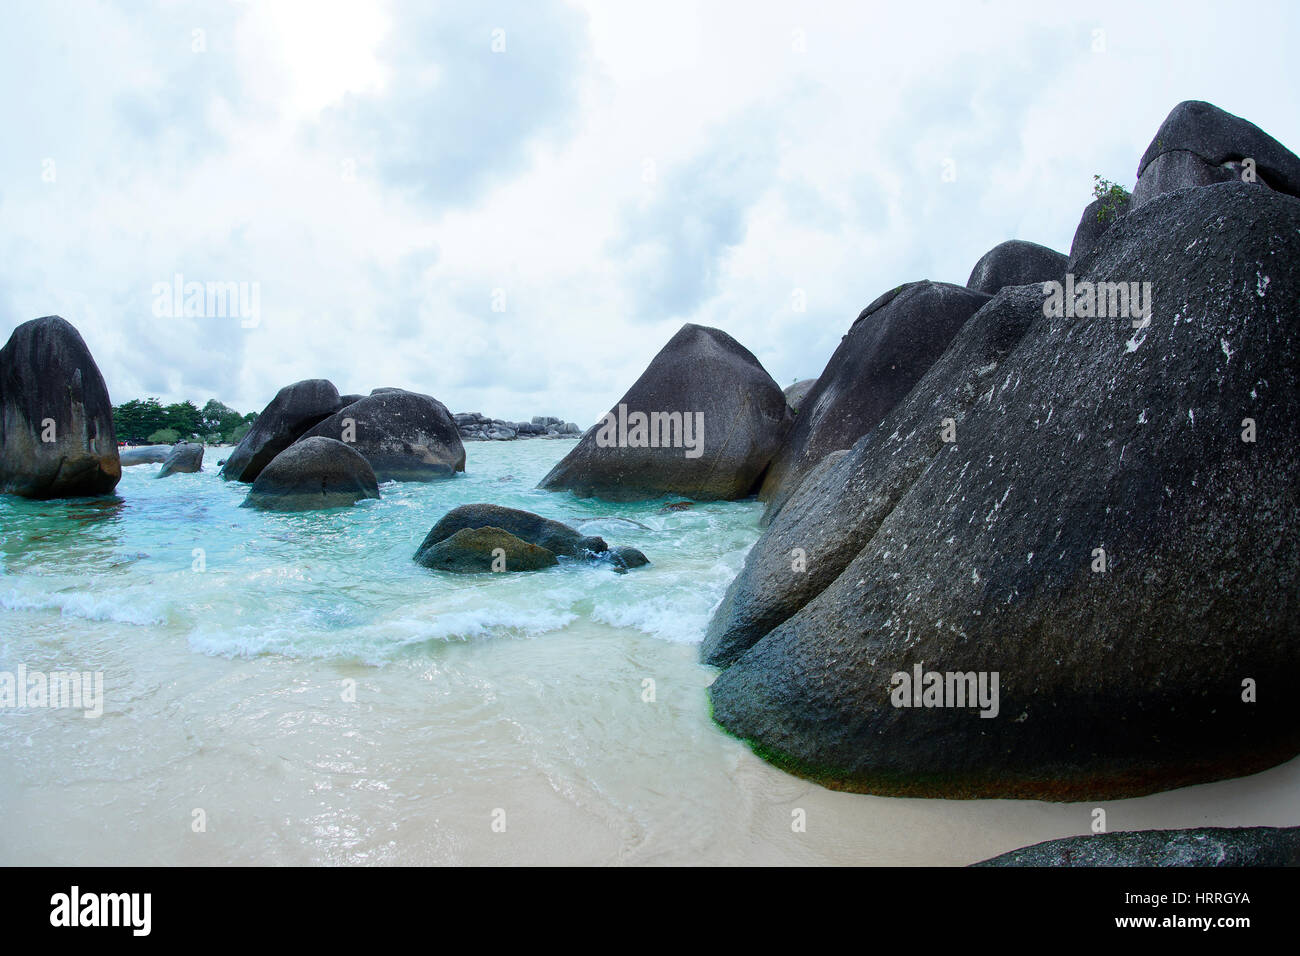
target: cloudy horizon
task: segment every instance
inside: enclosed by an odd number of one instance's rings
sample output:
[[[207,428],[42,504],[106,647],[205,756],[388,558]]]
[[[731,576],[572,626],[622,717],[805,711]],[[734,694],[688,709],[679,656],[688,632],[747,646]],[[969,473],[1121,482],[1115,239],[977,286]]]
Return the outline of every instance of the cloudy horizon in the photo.
[[[7,147],[0,156],[0,336],[37,315],[60,314],[81,330],[117,403],[151,395],[259,411],[280,387],[302,378],[329,377],[344,394],[393,385],[430,393],[451,408],[512,420],[550,413],[586,426],[613,405],[683,322],[721,327],[751,350],[781,386],[818,374],[858,312],[885,290],[919,278],[964,284],[975,261],[996,243],[1018,237],[1066,251],[1097,174],[1132,188],[1138,159],[1171,107],[1202,98],[1255,123],[1293,150],[1300,146],[1300,94],[1288,74],[1300,13],[1285,4],[1252,5],[1249,17],[1215,4],[1098,4],[1068,11],[1031,3],[921,5],[663,4],[639,8],[594,3],[344,4],[286,3],[27,4],[6,11],[0,71],[13,95],[0,107]],[[256,290],[257,317],[161,315],[157,299],[180,277]]]

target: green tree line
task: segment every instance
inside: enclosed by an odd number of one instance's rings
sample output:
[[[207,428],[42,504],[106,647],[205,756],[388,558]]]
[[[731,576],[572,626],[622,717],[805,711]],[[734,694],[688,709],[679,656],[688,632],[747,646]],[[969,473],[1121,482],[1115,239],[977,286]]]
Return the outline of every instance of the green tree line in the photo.
[[[164,406],[157,397],[151,397],[141,400],[137,399],[112,407],[114,426],[119,441],[170,444],[182,439],[200,441],[210,444],[235,443],[242,439],[257,417],[256,413],[241,414],[215,399],[209,400],[201,409],[189,400]]]

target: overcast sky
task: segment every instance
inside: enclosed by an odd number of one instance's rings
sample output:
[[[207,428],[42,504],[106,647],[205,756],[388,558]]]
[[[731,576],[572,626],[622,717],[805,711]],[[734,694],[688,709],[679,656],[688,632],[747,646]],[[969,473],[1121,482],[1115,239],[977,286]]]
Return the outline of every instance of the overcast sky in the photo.
[[[1205,99],[1255,122],[1293,149],[1300,146],[1300,3],[930,3],[414,2],[5,3],[0,41],[0,334],[37,315],[62,314],[83,332],[114,398],[221,399],[242,411],[259,410],[283,384],[327,376],[345,393],[395,385],[431,393],[453,409],[512,419],[552,413],[586,426],[615,402],[683,321],[722,327],[752,350],[781,385],[818,374],[860,308],[897,283],[925,278],[964,283],[978,256],[1003,239],[1024,238],[1066,251],[1097,172],[1132,188],[1137,161],[1167,112],[1182,99]],[[157,316],[157,284],[189,281],[257,283],[257,324],[233,316]]]

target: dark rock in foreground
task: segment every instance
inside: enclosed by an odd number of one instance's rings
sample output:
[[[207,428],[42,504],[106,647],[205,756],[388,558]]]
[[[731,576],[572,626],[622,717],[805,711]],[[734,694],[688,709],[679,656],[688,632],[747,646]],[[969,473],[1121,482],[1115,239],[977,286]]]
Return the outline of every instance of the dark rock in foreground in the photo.
[[[1195,867],[1300,866],[1300,828],[1249,827],[1245,828],[1207,828],[1118,832],[1073,837],[1048,841],[1006,853],[972,865],[983,867]]]
[[[172,474],[181,473],[195,473],[201,471],[204,452],[204,446],[200,443],[191,443],[181,442],[173,446],[158,473],[156,478],[164,478]]]
[[[223,478],[251,483],[272,460],[308,430],[338,410],[341,401],[336,388],[329,380],[312,379],[297,382],[281,389],[256,419],[251,428],[227,459],[221,473]]]
[[[91,353],[75,327],[59,316],[45,316],[17,326],[0,353],[0,492],[38,499],[105,495],[113,491],[121,477],[121,469],[108,391]]]
[[[434,525],[417,551],[415,560],[420,561],[420,554],[460,530],[488,527],[503,529],[513,535],[558,555],[580,556],[589,552],[596,553],[608,551],[607,543],[601,537],[587,536],[564,524],[527,511],[490,504],[468,504],[453,509]]]
[[[770,466],[758,496],[769,504],[762,520],[769,523],[814,467],[829,453],[849,448],[880,421],[907,394],[945,350],[964,323],[988,300],[990,296],[950,284],[925,281],[906,284],[876,299],[858,316],[804,401],[786,441]]]
[[[1067,268],[1068,256],[1042,245],[1022,240],[1009,240],[996,245],[976,263],[968,279],[967,288],[990,295],[995,294],[1003,288],[1063,279]]]
[[[308,430],[300,440],[310,437],[326,437],[344,441],[361,453],[371,465],[379,481],[427,481],[450,477],[465,470],[465,452],[455,421],[442,403],[427,395],[394,388],[381,388],[331,415]]]
[[[376,477],[370,465],[356,450],[337,440],[321,437],[312,437],[292,445],[280,453],[258,474],[242,506],[279,511],[299,511],[352,506],[359,500],[380,498]]]
[[[435,570],[466,573],[529,571],[555,566],[558,562],[554,552],[523,540],[503,529],[494,527],[463,528],[427,547],[422,546],[414,559],[423,566]]]
[[[881,499],[867,542],[824,590],[737,656],[710,688],[715,720],[780,765],[836,788],[895,795],[1076,800],[1115,799],[1257,772],[1300,753],[1300,718],[1292,703],[1300,693],[1300,552],[1293,546],[1300,524],[1300,204],[1295,198],[1253,185],[1227,183],[1165,194],[1128,213],[1105,233],[1080,280],[1151,284],[1149,326],[1131,317],[1034,317],[1028,331],[986,381],[976,384],[955,436],[910,475],[890,469],[884,486],[853,491],[856,500]],[[895,674],[999,674],[999,696],[987,719],[945,680],[937,700],[965,706],[897,706]]]
[[[1300,198],[1300,158],[1253,123],[1204,101],[1185,101],[1174,108],[1159,129],[1141,159],[1138,169],[1138,181],[1132,193],[1132,207],[1139,207],[1157,196],[1179,189],[1228,181],[1242,182],[1246,159],[1254,160],[1255,182]]]
[[[596,497],[617,501],[638,501],[669,495],[705,500],[741,498],[751,494],[780,443],[791,418],[783,393],[752,353],[723,331],[687,323],[663,348],[602,423],[588,430],[575,448],[538,485],[545,490],[570,490],[580,497]]]

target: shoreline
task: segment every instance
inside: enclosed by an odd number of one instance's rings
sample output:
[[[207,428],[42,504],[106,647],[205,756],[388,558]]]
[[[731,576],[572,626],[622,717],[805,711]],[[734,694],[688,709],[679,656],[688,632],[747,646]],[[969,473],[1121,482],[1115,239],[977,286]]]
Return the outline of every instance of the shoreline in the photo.
[[[127,700],[111,700],[93,735],[104,744],[87,755],[81,717],[61,714],[20,745],[7,725],[5,747],[21,747],[0,793],[12,822],[0,840],[0,863],[68,865],[347,864],[681,864],[962,866],[1041,841],[1088,833],[1094,805],[1105,807],[1111,830],[1228,826],[1297,826],[1300,812],[1292,797],[1300,781],[1300,759],[1248,777],[1102,804],[891,798],[832,791],[782,773],[709,724],[703,692],[713,669],[694,662],[695,644],[673,644],[626,629],[581,620],[539,638],[449,642],[422,659],[372,666],[277,656],[238,658],[196,655],[179,633],[108,622],[81,622],[71,646],[49,646],[50,659],[128,679],[125,655],[133,644],[157,660],[180,660],[185,670],[164,695],[151,677],[134,674]],[[447,724],[448,691],[474,679],[490,657],[511,657],[513,674],[494,706],[480,702],[460,715],[476,717],[460,740],[491,730],[509,735],[495,781],[484,781],[463,765],[429,730]],[[593,661],[593,675],[566,688],[555,664],[559,643],[578,648]],[[19,611],[4,617],[27,633],[67,637],[67,619],[48,612]],[[640,676],[649,665],[663,677],[656,711],[638,700]],[[359,709],[342,711],[337,689],[348,678],[357,681]],[[635,735],[610,739],[610,714],[625,714]],[[190,812],[211,806],[207,833],[190,833]],[[548,723],[522,703],[544,699],[555,718]],[[491,831],[491,811],[507,811],[507,833]],[[791,811],[806,811],[807,832],[792,832]],[[540,749],[553,756],[530,768],[521,761]],[[595,782],[592,774],[619,761],[627,765]],[[71,752],[84,764],[75,771],[59,763]]]

